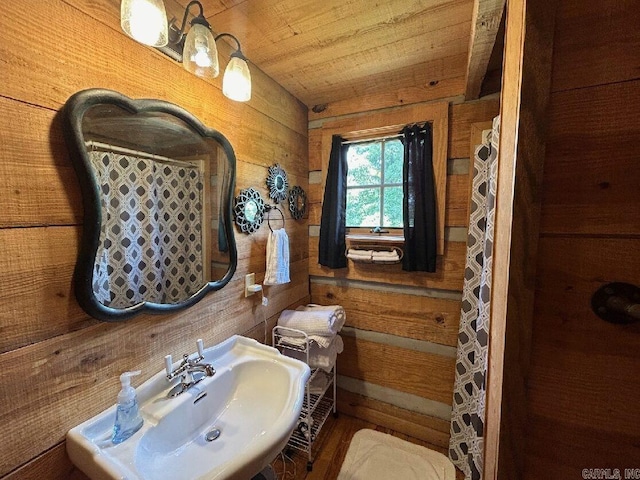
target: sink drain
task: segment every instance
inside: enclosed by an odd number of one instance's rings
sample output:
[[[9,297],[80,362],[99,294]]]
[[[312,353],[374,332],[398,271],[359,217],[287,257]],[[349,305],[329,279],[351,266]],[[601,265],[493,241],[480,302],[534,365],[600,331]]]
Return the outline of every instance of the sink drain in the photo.
[[[205,435],[205,439],[207,442],[211,442],[215,440],[220,436],[221,432],[218,428],[214,428]]]

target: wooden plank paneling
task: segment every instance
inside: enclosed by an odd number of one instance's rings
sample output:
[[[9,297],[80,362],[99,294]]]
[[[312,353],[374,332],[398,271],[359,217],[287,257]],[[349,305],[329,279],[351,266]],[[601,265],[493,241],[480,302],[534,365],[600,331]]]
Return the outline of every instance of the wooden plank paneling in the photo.
[[[438,257],[435,273],[417,272],[408,273],[403,271],[400,264],[390,265],[379,265],[359,263],[355,264],[350,260],[348,267],[343,269],[331,269],[321,266],[317,263],[318,255],[318,239],[310,236],[309,243],[309,274],[333,278],[346,278],[371,282],[386,283],[397,285],[405,285],[448,290],[462,290],[466,253],[466,244],[457,242],[448,242],[445,247],[445,255]]]
[[[396,41],[413,38],[418,34],[437,31],[444,26],[471,21],[471,6],[469,0],[433,0],[427,8],[422,4],[407,5],[397,0],[390,0],[385,8],[373,9],[365,2],[355,2],[347,8],[334,2],[319,4],[314,0],[274,0],[264,1],[244,2],[209,18],[218,25],[225,26],[245,40],[247,49],[254,47],[256,60],[267,72],[270,65],[313,65],[314,55],[325,61],[336,56],[335,48],[342,52],[341,56],[350,57],[364,46],[382,47]],[[288,55],[292,63],[286,64]],[[269,40],[269,44],[265,46],[265,39]]]
[[[469,152],[470,124],[489,120],[499,114],[499,100],[495,99],[484,100],[454,105],[450,106],[450,123],[451,127],[449,133],[449,158],[469,158]]]
[[[309,121],[314,120],[393,107],[405,106],[412,104],[460,96],[464,90],[464,70],[466,63],[466,54],[461,54],[448,58],[440,59],[413,66],[394,72],[387,78],[377,78],[377,82],[373,84],[367,83],[365,87],[359,86],[354,94],[348,98],[321,105],[321,111],[316,112],[310,107],[309,112]],[[406,78],[409,74],[413,77],[410,81]]]
[[[387,428],[392,428],[397,431],[418,439],[428,442],[445,450],[448,449],[450,434],[450,425],[447,421],[423,415],[341,389],[338,389],[337,395],[339,412],[359,418]]]
[[[59,225],[81,223],[83,213],[79,187],[74,170],[69,160],[67,149],[62,136],[60,120],[54,111],[0,97],[0,108],[4,114],[0,118],[0,175],[4,181],[0,185],[0,208],[3,212],[0,222],[0,226]],[[48,135],[34,135],[33,132],[46,132]]]
[[[636,94],[640,89],[640,81],[627,82],[556,93],[552,97],[552,104],[543,189],[544,200],[541,229],[543,233],[558,233],[640,235],[640,204],[637,200],[640,172],[638,157],[640,141],[640,97]]]
[[[614,345],[616,356],[633,358],[636,354],[640,339],[640,329],[632,325],[625,326],[612,324],[599,319],[591,309],[591,295],[605,283],[617,281],[635,284],[640,283],[640,259],[631,253],[637,249],[638,240],[630,238],[599,238],[543,237],[540,241],[540,258],[538,262],[538,277],[535,307],[537,332],[553,332],[553,335],[535,336],[533,341],[570,352],[591,353],[601,355],[611,354]]]
[[[460,226],[467,227],[469,220],[469,214],[468,210],[470,189],[469,186],[469,175],[449,175],[447,178],[447,199],[445,213],[445,226],[449,227]]]
[[[640,453],[637,434],[627,435],[607,432],[587,424],[579,426],[556,416],[552,418],[540,415],[530,414],[531,427],[528,436],[529,449],[526,467],[526,478],[537,479],[546,478],[551,474],[560,478],[581,478],[584,468],[618,468],[621,472],[621,478],[625,478],[624,473],[625,468],[635,469]],[[594,440],[598,441],[595,449]],[[604,467],[594,467],[600,464]]]
[[[498,32],[505,5],[506,0],[475,0],[473,13],[471,34],[466,74],[465,100],[472,100],[479,97],[483,80],[487,70]]]
[[[32,461],[3,478],[5,480],[40,480],[44,479],[51,480],[90,480],[85,475],[74,467],[69,458],[66,452],[65,442],[62,442]]]
[[[403,71],[406,65],[412,63],[417,67],[423,67],[425,63],[438,58],[451,58],[467,52],[469,23],[460,23],[455,25],[446,26],[435,32],[429,37],[422,35],[406,40],[400,40],[381,47],[368,47],[364,45],[358,56],[348,57],[335,57],[305,65],[292,70],[289,63],[270,66],[264,66],[265,72],[278,78],[286,89],[296,90],[301,75],[306,86],[313,95],[303,92],[303,101],[310,107],[317,104],[330,103],[331,100],[343,100],[359,93],[359,88],[368,81],[372,82],[369,91],[384,91],[385,81],[392,82],[396,70],[400,70],[399,78],[412,78]],[[424,45],[427,40],[432,45],[426,57]],[[401,51],[401,56],[387,56],[391,51]],[[322,71],[324,75],[317,75],[317,71]],[[384,81],[377,82],[378,77]],[[336,51],[330,51],[333,56]],[[424,76],[418,72],[418,76]]]
[[[620,435],[619,443],[627,448],[638,445],[640,438],[637,427],[640,416],[636,405],[628,399],[637,398],[640,388],[636,382],[628,381],[636,376],[640,363],[636,356],[616,355],[610,350],[603,354],[560,348],[541,342],[537,342],[534,352],[535,359],[528,385],[530,409],[535,414],[562,421],[567,424],[579,427],[587,427],[605,434]],[[593,444],[591,448],[594,454],[598,451],[599,447]],[[576,408],[576,399],[580,399],[580,408]]]
[[[455,359],[434,354],[405,349],[393,346],[343,336],[344,344],[344,352],[338,358],[338,371],[343,375],[419,396],[448,404],[452,402]],[[387,363],[381,359],[393,359]]]
[[[85,327],[96,323],[76,303],[72,283],[72,277],[76,259],[80,232],[78,227],[48,227],[50,228],[8,229],[0,229],[0,281],[4,286],[0,292],[0,352],[4,352]]]
[[[429,81],[446,81],[430,63],[442,61],[447,72],[457,71],[456,77],[464,76],[464,64],[459,67],[450,60],[453,56],[467,54],[472,4],[470,0],[437,0],[428,4],[403,2],[396,0],[389,1],[381,8],[372,8],[365,2],[352,2],[347,6],[334,2],[317,3],[312,1],[274,0],[260,0],[242,3],[209,17],[215,28],[233,32],[239,38],[248,57],[260,65],[262,69],[309,106],[342,101],[366,94],[373,101],[376,94],[383,96],[391,91],[400,93],[423,90],[427,93]],[[329,114],[334,115],[356,111],[352,105]],[[434,76],[429,78],[430,72],[435,70]]]
[[[602,285],[614,281],[640,284],[640,267],[638,258],[640,198],[637,193],[638,109],[640,98],[638,80],[639,13],[634,2],[607,0],[596,6],[575,0],[562,0],[558,9],[554,44],[550,126],[545,165],[542,217],[533,328],[532,359],[527,392],[529,401],[525,480],[559,475],[564,478],[581,477],[584,468],[619,468],[635,468],[640,455],[640,436],[633,426],[640,422],[635,404],[640,392],[636,376],[640,363],[637,354],[640,332],[636,325],[614,325],[597,318],[590,308],[591,295]]]
[[[351,327],[436,343],[445,345],[456,346],[459,325],[460,301],[442,299],[370,289],[357,288],[353,286],[339,286],[311,283],[311,297],[313,303],[342,305],[348,313],[346,325]]]
[[[322,170],[322,131],[321,127],[308,130],[308,155],[309,163],[308,165],[309,171],[315,171]]]
[[[532,370],[528,389],[532,413],[567,425],[620,435],[618,442],[622,448],[637,447],[640,437],[634,425],[640,424],[640,414],[631,399],[640,396],[640,385],[634,380],[640,365],[637,348],[640,343],[640,329],[635,325],[626,326],[609,324],[600,319],[591,311],[590,302],[593,292],[603,285],[612,281],[640,284],[640,258],[629,253],[637,249],[638,240],[633,238],[552,238],[541,238],[538,273],[539,283],[535,309],[537,317],[534,334]],[[592,442],[591,450],[594,455],[598,454],[599,444]],[[575,407],[579,398],[580,409]]]
[[[640,23],[640,12],[634,0],[609,1],[597,4],[575,0],[565,0],[559,3],[553,55],[553,83],[552,88],[554,92],[590,86],[603,85],[637,79],[640,77],[640,32],[637,27]]]

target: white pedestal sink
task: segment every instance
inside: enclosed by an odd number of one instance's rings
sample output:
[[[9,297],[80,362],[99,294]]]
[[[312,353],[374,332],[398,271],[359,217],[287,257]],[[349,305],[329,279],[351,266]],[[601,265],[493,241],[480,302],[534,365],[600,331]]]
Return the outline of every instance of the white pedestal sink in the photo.
[[[144,423],[142,428],[130,438],[115,446],[110,440],[115,417],[115,406],[70,430],[67,435],[67,450],[73,463],[93,480],[112,479],[180,480],[211,479],[249,479],[261,471],[285,446],[298,418],[302,405],[305,385],[310,373],[306,364],[282,355],[275,349],[241,336],[235,336],[206,350],[204,362],[214,365],[216,375],[206,378],[174,399],[166,397],[170,387],[163,370],[136,389]],[[215,438],[214,430],[219,430],[219,437]]]

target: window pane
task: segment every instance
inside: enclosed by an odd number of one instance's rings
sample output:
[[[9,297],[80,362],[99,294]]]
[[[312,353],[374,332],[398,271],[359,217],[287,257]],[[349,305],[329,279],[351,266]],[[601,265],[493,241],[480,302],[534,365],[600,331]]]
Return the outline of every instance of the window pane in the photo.
[[[390,140],[385,143],[385,150],[384,157],[385,162],[384,169],[384,183],[402,183],[404,146],[400,140]]]
[[[403,227],[403,188],[399,186],[397,187],[388,187],[384,188],[384,227],[399,228]]]
[[[374,143],[354,144],[349,146],[347,157],[348,167],[347,186],[379,185],[381,182],[380,174],[381,170],[381,146],[379,142]]]
[[[380,225],[380,190],[376,188],[370,189],[353,188],[355,189],[347,189],[346,227],[374,227]]]

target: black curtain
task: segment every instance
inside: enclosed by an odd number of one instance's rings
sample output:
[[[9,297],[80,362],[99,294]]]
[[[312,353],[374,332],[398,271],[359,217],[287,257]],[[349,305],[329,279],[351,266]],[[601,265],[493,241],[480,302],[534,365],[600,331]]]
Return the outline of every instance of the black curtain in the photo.
[[[415,271],[436,272],[436,207],[434,178],[432,156],[432,127],[427,123],[422,126],[414,125],[408,125],[401,131],[404,148],[403,183],[403,212],[405,245],[402,269],[406,271]]]
[[[343,145],[343,139],[336,134],[332,138],[332,145],[327,174],[322,210],[319,243],[319,264],[331,268],[343,268],[347,266],[345,237],[346,225],[346,190],[348,166],[347,161],[347,153],[348,145]]]

